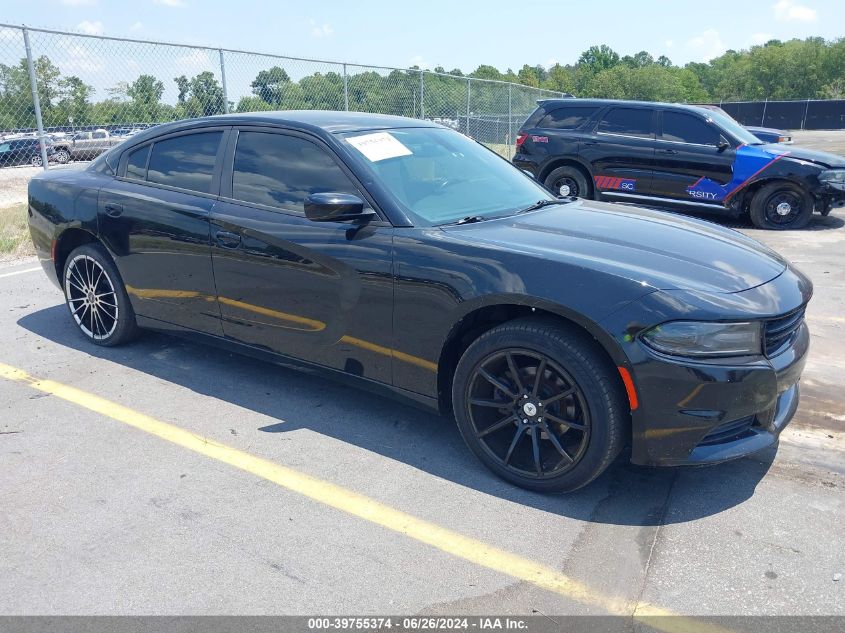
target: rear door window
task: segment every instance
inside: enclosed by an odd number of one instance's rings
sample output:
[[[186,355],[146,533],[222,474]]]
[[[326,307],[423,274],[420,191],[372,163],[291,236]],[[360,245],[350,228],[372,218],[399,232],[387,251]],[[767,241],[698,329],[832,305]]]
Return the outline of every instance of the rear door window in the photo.
[[[147,178],[149,182],[176,187],[202,193],[210,193],[216,158],[222,135],[222,131],[214,131],[182,135],[155,142],[152,147],[147,170]]]
[[[596,111],[598,107],[578,106],[566,106],[552,111],[542,118],[538,125],[539,128],[556,129],[575,129],[583,125]]]
[[[130,153],[127,162],[125,177],[130,178],[144,180],[146,177],[147,162],[151,147],[151,145],[147,145]]]
[[[644,137],[653,137],[652,117],[653,111],[649,109],[618,107],[610,109],[603,117],[598,127],[598,133],[614,134],[618,135]]]
[[[695,116],[685,113],[670,111],[663,111],[662,140],[696,144],[717,146],[721,139],[720,133],[714,126]]]

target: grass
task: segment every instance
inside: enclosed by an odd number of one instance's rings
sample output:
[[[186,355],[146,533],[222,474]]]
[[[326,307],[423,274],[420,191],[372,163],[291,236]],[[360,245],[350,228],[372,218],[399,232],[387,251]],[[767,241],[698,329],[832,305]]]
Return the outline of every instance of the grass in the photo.
[[[511,156],[510,154],[511,150],[511,146],[506,144],[490,143],[485,143],[486,146],[506,159],[510,160]]]
[[[33,255],[34,251],[27,223],[26,203],[21,203],[8,207],[0,208],[0,258],[9,259]]]

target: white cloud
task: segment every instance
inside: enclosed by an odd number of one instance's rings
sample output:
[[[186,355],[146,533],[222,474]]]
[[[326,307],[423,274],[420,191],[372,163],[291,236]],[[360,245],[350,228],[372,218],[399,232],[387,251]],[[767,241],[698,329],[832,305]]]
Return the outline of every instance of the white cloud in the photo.
[[[818,16],[816,10],[805,5],[797,3],[795,0],[779,0],[776,4],[772,5],[776,19],[783,22],[812,22],[816,21]]]
[[[333,28],[328,23],[318,24],[315,20],[311,19],[310,22],[312,28],[311,29],[312,36],[318,38],[331,36],[333,33]]]
[[[409,66],[416,66],[422,69],[430,69],[430,64],[424,60],[423,55],[414,55],[409,62]]]
[[[103,26],[102,22],[98,21],[93,22],[85,20],[76,25],[76,29],[81,32],[88,35],[99,35],[103,33]]]
[[[180,8],[186,6],[186,2],[183,0],[153,0],[154,4],[174,8]]]
[[[693,53],[699,61],[708,61],[723,54],[727,49],[718,32],[714,29],[707,29],[699,35],[692,38],[687,41],[686,45]]]
[[[674,45],[674,41],[670,39],[671,40],[666,40],[665,43],[666,48],[672,48]]]
[[[139,21],[136,21],[127,29],[131,32],[137,32],[143,30],[143,23]]]
[[[90,6],[96,4],[96,0],[60,0],[63,5],[75,7],[84,6]]]
[[[552,57],[547,60],[546,64],[546,68],[548,69],[553,67],[559,63],[557,59]]]
[[[58,63],[61,71],[66,74],[79,74],[85,76],[102,73],[106,69],[106,64],[103,57],[93,52],[86,46],[80,45],[77,40],[72,42],[68,40],[63,46],[65,53]]]
[[[179,70],[177,71],[187,75],[191,75],[208,70],[214,70],[215,67],[205,50],[194,50],[187,54],[176,58],[176,68]]]
[[[774,38],[773,37],[772,34],[766,33],[754,33],[751,37],[751,41],[752,45],[762,45]]]

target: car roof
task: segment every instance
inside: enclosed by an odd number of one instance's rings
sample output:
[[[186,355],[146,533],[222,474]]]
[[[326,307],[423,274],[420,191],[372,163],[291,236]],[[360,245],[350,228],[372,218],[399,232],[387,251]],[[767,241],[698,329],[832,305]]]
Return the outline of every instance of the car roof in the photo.
[[[440,128],[444,126],[428,121],[398,116],[357,112],[310,110],[284,110],[218,115],[178,121],[155,126],[135,135],[140,140],[166,133],[214,125],[264,125],[286,127],[317,132],[332,133],[399,128],[423,127]]]
[[[645,101],[606,99],[578,98],[558,98],[539,101],[538,105],[547,109],[551,106],[562,105],[594,105],[598,106],[611,105],[617,105],[624,106],[629,105],[651,107],[667,107],[681,109],[701,114],[701,106],[697,105],[674,103]]]

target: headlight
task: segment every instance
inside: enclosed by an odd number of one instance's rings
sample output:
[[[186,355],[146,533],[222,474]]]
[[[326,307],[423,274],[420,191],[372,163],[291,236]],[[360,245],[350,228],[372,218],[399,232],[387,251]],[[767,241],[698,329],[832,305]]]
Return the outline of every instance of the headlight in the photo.
[[[660,352],[673,355],[697,357],[711,357],[757,355],[762,353],[761,334],[762,325],[756,322],[736,323],[724,323],[681,321],[675,321],[656,326],[644,333],[641,338],[647,345]]]
[[[838,188],[842,188],[845,187],[845,169],[831,169],[823,171],[819,174],[818,178],[820,182],[831,185]]]

